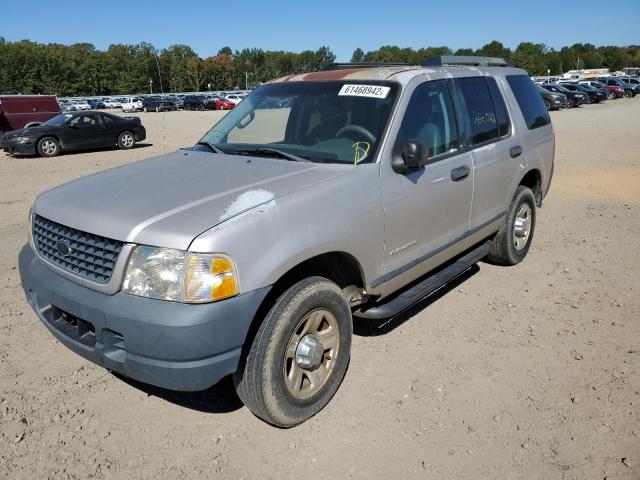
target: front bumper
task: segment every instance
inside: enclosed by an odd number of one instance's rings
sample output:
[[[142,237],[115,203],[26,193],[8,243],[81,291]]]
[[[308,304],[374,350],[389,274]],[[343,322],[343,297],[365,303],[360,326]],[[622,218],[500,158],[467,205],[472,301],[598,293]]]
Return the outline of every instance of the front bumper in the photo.
[[[142,382],[173,390],[194,391],[206,389],[237,369],[240,360],[242,348],[251,324],[258,309],[271,287],[266,287],[215,303],[192,305],[137,297],[121,293],[107,295],[76,284],[52,271],[39,259],[27,244],[19,253],[19,266],[23,289],[30,304],[41,321],[61,343],[83,357],[103,367]]]
[[[4,150],[12,155],[36,155],[36,145],[35,141],[31,140],[24,142],[18,142],[12,139],[0,142],[0,150]]]

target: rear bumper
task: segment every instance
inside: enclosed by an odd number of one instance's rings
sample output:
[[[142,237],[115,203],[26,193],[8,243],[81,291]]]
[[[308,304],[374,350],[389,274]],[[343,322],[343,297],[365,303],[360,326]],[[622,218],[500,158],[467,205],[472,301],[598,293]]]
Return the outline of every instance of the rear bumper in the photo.
[[[41,321],[58,340],[74,352],[103,367],[142,382],[173,390],[192,391],[203,390],[218,382],[223,377],[236,371],[249,327],[261,303],[271,287],[267,287],[225,300],[208,304],[192,305],[142,298],[124,294],[107,295],[73,283],[49,269],[33,252],[29,246],[24,246],[19,255],[19,263],[22,285],[28,301]]]
[[[136,138],[137,143],[146,139],[146,131],[145,127],[141,126],[137,128],[136,128],[134,132]]]

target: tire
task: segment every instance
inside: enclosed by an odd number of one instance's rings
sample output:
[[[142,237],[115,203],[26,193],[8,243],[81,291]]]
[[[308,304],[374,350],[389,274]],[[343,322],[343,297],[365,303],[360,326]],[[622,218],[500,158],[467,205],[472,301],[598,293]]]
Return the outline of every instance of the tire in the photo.
[[[134,148],[136,143],[135,136],[132,132],[128,131],[123,131],[118,137],[117,144],[120,149],[125,150]]]
[[[616,98],[616,94],[613,92],[609,92],[608,97],[609,100],[614,100]]]
[[[147,107],[144,107],[143,110],[146,114],[148,111]]]
[[[200,111],[204,111],[205,109],[203,104],[201,104],[198,106],[198,110]]]
[[[552,107],[551,108],[551,104],[548,100],[544,99],[546,100],[543,100],[545,107],[547,111],[550,111]]]
[[[155,109],[156,112],[160,112],[160,107],[158,106],[156,106]]]
[[[60,152],[60,146],[58,140],[52,137],[44,137],[39,139],[37,143],[37,152],[39,156],[44,157],[52,157],[57,156]]]
[[[304,422],[320,411],[331,399],[338,389],[345,375],[349,361],[352,331],[351,310],[340,288],[334,283],[325,278],[316,276],[303,279],[292,286],[277,299],[259,328],[244,361],[234,375],[234,382],[238,396],[254,415],[275,426],[289,428]],[[311,342],[310,356],[304,356],[306,343]],[[315,366],[302,366],[307,360]],[[328,335],[323,346],[322,341],[323,335]]]
[[[507,266],[515,265],[521,262],[527,254],[531,244],[535,230],[536,218],[536,199],[530,188],[523,186],[519,186],[514,196],[500,229],[493,239],[491,250],[487,258],[492,263]],[[518,226],[515,225],[518,219]]]
[[[628,98],[632,98],[633,96],[633,92],[626,90],[624,92],[624,97]]]

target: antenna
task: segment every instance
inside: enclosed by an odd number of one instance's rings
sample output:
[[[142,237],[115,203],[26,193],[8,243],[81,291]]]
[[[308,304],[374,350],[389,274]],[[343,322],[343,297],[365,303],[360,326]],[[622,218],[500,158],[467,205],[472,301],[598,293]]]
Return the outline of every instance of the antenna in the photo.
[[[153,53],[158,72],[160,87],[161,94],[164,95],[162,80],[160,67],[159,65],[158,56],[154,49]],[[162,113],[162,120],[163,142],[163,153],[166,153],[166,134],[165,115],[165,111],[163,108]]]

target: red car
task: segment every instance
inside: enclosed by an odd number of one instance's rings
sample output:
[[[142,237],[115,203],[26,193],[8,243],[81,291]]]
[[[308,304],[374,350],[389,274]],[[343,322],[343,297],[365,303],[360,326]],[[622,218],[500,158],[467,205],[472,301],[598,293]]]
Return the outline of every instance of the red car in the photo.
[[[607,89],[609,93],[608,99],[611,100],[617,98],[622,98],[624,95],[624,89],[619,86],[615,85],[608,85],[602,82],[598,81],[596,82],[599,84],[598,88]]]
[[[216,110],[230,110],[234,108],[236,104],[232,102],[223,98],[217,98],[216,101]]]
[[[61,113],[56,97],[52,96],[36,95],[2,95],[0,98],[0,136],[11,131],[38,125],[52,118]]]

